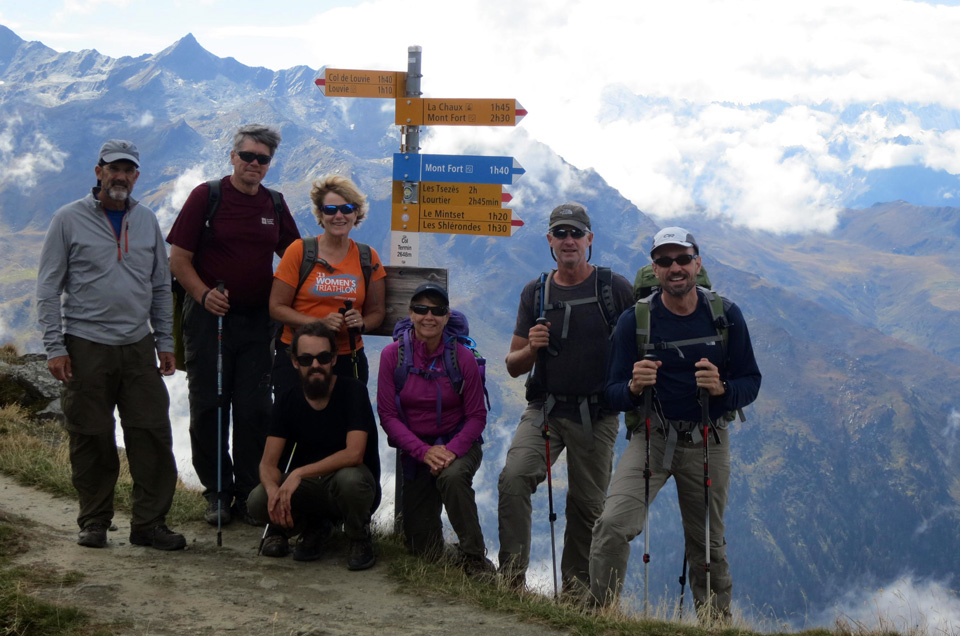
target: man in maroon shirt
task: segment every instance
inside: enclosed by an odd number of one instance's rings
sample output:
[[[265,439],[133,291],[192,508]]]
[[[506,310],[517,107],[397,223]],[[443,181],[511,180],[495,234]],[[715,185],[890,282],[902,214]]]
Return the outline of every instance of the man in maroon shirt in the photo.
[[[213,525],[229,523],[235,515],[253,524],[246,508],[246,497],[259,482],[258,469],[271,413],[272,330],[267,303],[272,283],[274,254],[280,255],[300,234],[286,204],[275,206],[272,193],[261,184],[282,138],[273,128],[248,124],[237,131],[230,157],[234,172],[219,181],[219,203],[212,218],[206,223],[211,200],[211,182],[201,184],[190,193],[169,234],[171,271],[186,291],[182,325],[189,391],[192,460],[209,504],[204,518]],[[218,320],[222,317],[222,402],[218,403]],[[232,458],[228,450],[230,412],[233,408]],[[218,449],[218,411],[222,418],[221,442]],[[221,470],[218,489],[218,462]]]

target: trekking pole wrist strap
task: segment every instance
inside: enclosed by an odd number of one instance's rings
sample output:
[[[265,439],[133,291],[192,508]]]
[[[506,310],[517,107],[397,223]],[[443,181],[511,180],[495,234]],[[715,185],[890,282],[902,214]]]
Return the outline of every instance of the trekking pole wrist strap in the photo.
[[[201,307],[205,308],[205,302],[208,295],[212,290],[213,289],[209,288],[202,294],[201,298],[201,302],[200,300]]]

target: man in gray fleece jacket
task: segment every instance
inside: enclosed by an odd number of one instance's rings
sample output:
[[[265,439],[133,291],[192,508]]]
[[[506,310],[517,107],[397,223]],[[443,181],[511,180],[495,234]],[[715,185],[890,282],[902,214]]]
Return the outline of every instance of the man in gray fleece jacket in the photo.
[[[37,286],[37,312],[51,374],[62,383],[61,399],[69,441],[73,483],[79,494],[79,546],[104,548],[114,512],[113,493],[120,470],[116,446],[114,410],[118,409],[133,483],[130,543],[165,550],[180,550],[187,544],[183,536],[168,529],[164,520],[172,502],[177,475],[168,410],[169,397],[161,375],[171,375],[175,369],[172,332],[172,298],[164,239],[153,211],[130,198],[139,174],[139,151],[130,141],[110,140],[101,147],[95,173],[99,183],[90,194],[59,209],[52,219],[41,252]]]

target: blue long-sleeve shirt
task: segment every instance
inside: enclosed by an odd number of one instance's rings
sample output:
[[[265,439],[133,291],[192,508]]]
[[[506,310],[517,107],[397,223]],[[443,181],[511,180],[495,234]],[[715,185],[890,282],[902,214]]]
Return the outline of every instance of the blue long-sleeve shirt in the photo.
[[[721,343],[700,343],[657,350],[652,353],[664,364],[658,369],[655,391],[665,417],[672,420],[700,421],[701,415],[695,376],[695,363],[705,357],[718,367],[721,379],[728,383],[727,392],[710,399],[710,415],[714,419],[752,403],[756,399],[761,383],[761,375],[755,359],[747,326],[740,309],[731,302],[725,313],[730,324],[725,357]],[[610,407],[622,411],[631,411],[637,407],[628,388],[634,364],[640,359],[637,347],[635,308],[630,308],[620,316],[614,333],[605,394]],[[698,290],[699,303],[696,310],[688,316],[679,316],[666,309],[658,296],[650,301],[650,343],[671,342],[716,335],[708,299]]]

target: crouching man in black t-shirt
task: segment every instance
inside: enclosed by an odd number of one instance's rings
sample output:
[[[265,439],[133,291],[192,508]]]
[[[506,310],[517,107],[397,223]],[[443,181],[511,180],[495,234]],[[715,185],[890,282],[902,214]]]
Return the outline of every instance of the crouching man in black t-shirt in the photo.
[[[269,523],[262,551],[265,556],[282,557],[288,553],[288,537],[299,533],[300,537],[293,551],[294,560],[311,561],[322,557],[322,543],[334,525],[342,522],[351,545],[348,566],[349,570],[361,570],[374,566],[376,559],[370,532],[370,519],[380,500],[380,468],[375,420],[366,387],[356,379],[334,375],[332,369],[336,360],[335,333],[319,321],[301,327],[295,334],[290,348],[294,366],[300,374],[301,383],[278,396],[259,468],[261,483],[250,495],[247,509],[262,523]]]

